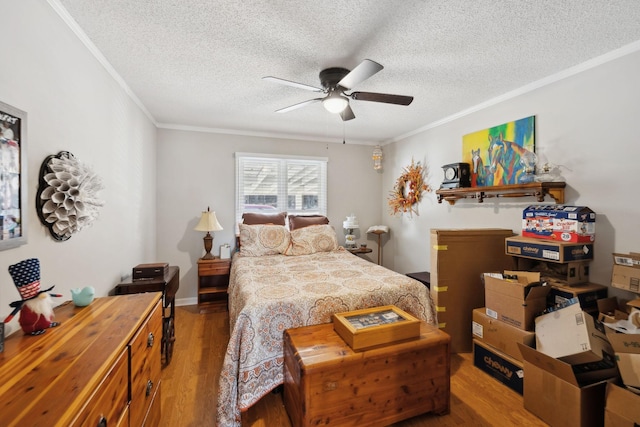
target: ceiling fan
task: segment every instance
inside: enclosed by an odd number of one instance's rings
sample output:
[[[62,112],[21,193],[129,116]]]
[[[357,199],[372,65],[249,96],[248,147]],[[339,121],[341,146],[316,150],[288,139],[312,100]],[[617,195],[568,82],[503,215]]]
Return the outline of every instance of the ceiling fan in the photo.
[[[315,103],[322,102],[326,110],[332,113],[339,113],[343,121],[353,120],[355,116],[349,104],[349,98],[354,100],[378,102],[408,106],[413,100],[413,96],[408,96],[367,92],[356,92],[346,93],[355,86],[382,70],[384,66],[366,58],[351,71],[347,69],[338,67],[324,69],[319,74],[322,88],[270,76],[262,77],[266,80],[315,92],[325,93],[325,97],[312,99],[277,110],[276,113],[283,113]]]

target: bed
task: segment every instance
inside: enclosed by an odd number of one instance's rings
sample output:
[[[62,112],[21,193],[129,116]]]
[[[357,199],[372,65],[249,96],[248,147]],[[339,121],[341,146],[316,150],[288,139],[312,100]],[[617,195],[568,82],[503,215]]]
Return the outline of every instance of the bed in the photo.
[[[428,290],[422,283],[356,256],[339,246],[334,228],[322,220],[300,227],[289,229],[281,224],[240,224],[240,251],[233,256],[229,287],[229,303],[230,337],[219,380],[217,418],[219,426],[240,426],[242,413],[283,382],[283,332],[290,328],[331,322],[333,313],[385,305],[394,305],[431,324],[436,324],[436,315]]]

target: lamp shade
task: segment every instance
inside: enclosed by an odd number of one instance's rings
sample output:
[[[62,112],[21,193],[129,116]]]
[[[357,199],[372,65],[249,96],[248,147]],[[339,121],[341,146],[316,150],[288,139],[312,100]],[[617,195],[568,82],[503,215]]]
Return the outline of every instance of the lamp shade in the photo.
[[[348,103],[348,99],[335,91],[328,96],[324,98],[322,102],[325,109],[332,113],[339,113],[343,111],[347,107]]]
[[[215,211],[210,211],[208,207],[207,211],[203,211],[200,219],[194,230],[207,232],[214,231],[219,231],[223,230],[222,226],[221,226],[216,217]]]
[[[352,214],[351,216],[347,216],[347,220],[343,221],[343,228],[346,229],[359,229],[359,224],[357,218]]]

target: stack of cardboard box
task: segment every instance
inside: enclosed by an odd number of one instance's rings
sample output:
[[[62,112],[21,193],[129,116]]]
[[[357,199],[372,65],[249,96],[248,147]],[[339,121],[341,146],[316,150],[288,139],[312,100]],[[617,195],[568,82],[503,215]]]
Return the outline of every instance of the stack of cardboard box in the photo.
[[[536,271],[541,272],[541,279],[552,286],[549,296],[549,305],[560,304],[571,298],[578,298],[583,309],[597,317],[597,299],[607,298],[607,286],[589,282],[589,265],[594,256],[595,228],[596,215],[590,208],[582,206],[545,205],[527,207],[522,213],[522,236],[506,239],[506,253],[516,256],[517,270]]]
[[[534,341],[533,322],[534,316],[546,308],[546,298],[550,288],[546,286],[535,286],[539,281],[539,273],[510,271],[505,271],[504,275],[492,273],[484,274],[485,294],[485,308],[474,309],[472,322],[474,365],[505,384],[518,393],[523,394],[523,359],[518,347],[518,343],[532,345]],[[517,279],[505,279],[505,277],[517,277]]]
[[[598,301],[607,297],[608,286],[589,283],[589,263],[594,258],[595,214],[588,207],[555,206],[530,206],[523,211],[523,235],[505,238],[505,252],[515,258],[516,271],[484,274],[486,308],[473,311],[474,357],[475,365],[524,395],[524,407],[552,426],[567,426],[602,425],[604,417],[604,402],[607,383],[617,378],[618,372],[612,349],[607,340],[603,326],[598,321]],[[512,370],[517,373],[518,382],[507,374]],[[636,273],[640,273],[640,254],[638,260]]]
[[[522,214],[522,236],[513,236],[505,238],[505,253],[513,257],[516,271],[506,271],[502,274],[485,274],[485,308],[474,311],[472,324],[476,365],[522,394],[522,378],[515,382],[513,377],[504,378],[501,366],[511,362],[521,373],[523,359],[517,347],[518,342],[529,344],[534,340],[534,318],[549,306],[563,303],[572,298],[579,298],[582,308],[597,312],[596,300],[607,296],[607,286],[589,283],[589,261],[593,259],[595,235],[595,213],[587,207],[548,205],[537,205],[525,208]],[[542,281],[548,286],[540,286]]]
[[[607,338],[613,348],[621,378],[621,384],[611,383],[607,385],[605,412],[605,426],[615,427],[640,425],[640,299],[633,299],[623,304],[618,302],[617,298],[613,297],[598,301],[599,317],[607,326],[606,330]],[[612,286],[639,294],[640,290],[638,286],[640,279],[640,254],[636,253],[624,254],[613,253]]]
[[[472,323],[474,364],[514,390],[524,395],[524,407],[552,426],[596,426],[615,427],[640,425],[640,308],[640,298],[620,305],[616,298],[607,298],[607,286],[589,283],[589,263],[594,257],[595,215],[589,208],[565,206],[531,206],[524,210],[522,236],[505,238],[505,253],[514,257],[515,270],[484,274],[485,307],[474,310]],[[626,254],[614,253],[611,286],[640,294],[640,252]]]

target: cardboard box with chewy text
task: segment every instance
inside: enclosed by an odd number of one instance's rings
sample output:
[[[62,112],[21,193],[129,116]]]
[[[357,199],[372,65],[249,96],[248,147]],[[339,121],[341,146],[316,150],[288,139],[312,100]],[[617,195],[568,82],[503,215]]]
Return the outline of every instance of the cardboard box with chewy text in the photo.
[[[535,333],[530,331],[526,331],[496,319],[489,317],[485,312],[485,308],[473,309],[472,320],[472,330],[473,338],[496,349],[517,361],[522,362],[522,356],[517,344],[522,343],[532,346],[535,341]]]
[[[510,237],[505,239],[506,249],[506,253],[510,255],[562,263],[576,261],[592,260],[594,257],[594,243],[572,243],[551,241],[524,237]]]
[[[522,395],[524,377],[523,366],[522,362],[514,359],[478,339],[473,339],[473,350],[474,366],[480,369],[518,393]]]
[[[551,287],[539,285],[540,274],[535,272],[513,271],[504,271],[505,275],[517,276],[517,280],[500,278],[504,275],[489,273],[484,273],[485,293],[485,311],[488,316],[527,331],[533,330],[534,324],[534,318],[546,308],[546,299]]]

